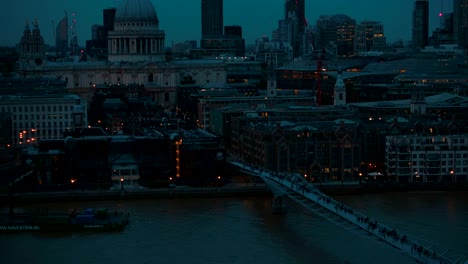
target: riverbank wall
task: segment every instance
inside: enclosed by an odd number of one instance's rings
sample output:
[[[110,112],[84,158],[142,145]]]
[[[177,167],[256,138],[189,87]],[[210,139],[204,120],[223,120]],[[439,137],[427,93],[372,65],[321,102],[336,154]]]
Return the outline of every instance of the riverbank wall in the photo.
[[[77,190],[57,192],[37,192],[6,194],[0,194],[0,204],[10,204],[12,200],[15,203],[48,202],[61,201],[84,201],[107,200],[134,199],[163,199],[186,198],[199,198],[222,197],[236,197],[259,196],[267,196],[271,195],[270,190],[264,185],[256,185],[258,186],[220,187],[205,187],[193,188],[184,186],[180,187],[160,188],[156,189],[140,188],[117,189],[103,190]]]

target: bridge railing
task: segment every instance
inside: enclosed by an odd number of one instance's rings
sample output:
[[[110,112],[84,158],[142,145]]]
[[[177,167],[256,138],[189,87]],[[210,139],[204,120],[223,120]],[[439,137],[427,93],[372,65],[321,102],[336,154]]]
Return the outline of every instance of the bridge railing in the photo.
[[[459,262],[451,260],[436,252],[435,250],[423,245],[415,240],[409,238],[405,235],[395,229],[382,224],[371,218],[335,200],[324,194],[313,184],[308,181],[298,173],[280,173],[258,167],[241,162],[231,162],[235,165],[248,170],[261,177],[265,177],[276,182],[285,187],[293,190],[326,209],[345,219],[371,234],[401,250],[418,261],[424,263],[452,264]]]

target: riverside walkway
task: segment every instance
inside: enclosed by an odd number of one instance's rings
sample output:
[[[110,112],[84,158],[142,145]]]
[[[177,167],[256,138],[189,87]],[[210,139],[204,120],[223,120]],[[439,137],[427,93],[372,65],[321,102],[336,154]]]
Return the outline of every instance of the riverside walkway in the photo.
[[[395,229],[385,225],[335,200],[324,194],[311,183],[297,173],[280,173],[267,170],[240,162],[234,161],[231,164],[237,167],[242,171],[249,174],[260,177],[266,182],[268,186],[273,185],[272,192],[279,194],[285,194],[294,200],[303,203],[296,197],[298,194],[310,201],[331,212],[357,226],[368,233],[387,243],[421,263],[436,264],[468,264],[468,261],[464,255],[457,254],[449,256],[450,252],[448,250],[442,251],[437,251],[431,247],[423,245],[415,239],[411,238]],[[278,191],[279,185],[284,189]]]

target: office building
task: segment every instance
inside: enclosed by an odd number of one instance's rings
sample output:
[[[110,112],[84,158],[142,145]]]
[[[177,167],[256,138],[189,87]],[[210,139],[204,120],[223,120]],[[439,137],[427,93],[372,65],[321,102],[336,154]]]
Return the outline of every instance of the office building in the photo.
[[[373,21],[367,20],[363,21],[356,25],[355,32],[355,39],[354,46],[355,52],[359,55],[364,55],[370,52],[383,52],[386,47],[386,38],[384,32],[384,27],[381,21]]]
[[[285,18],[289,23],[289,33],[291,37],[291,45],[293,48],[293,56],[298,57],[304,54],[303,49],[305,45],[305,31],[307,24],[305,16],[305,0],[286,0],[285,7]]]
[[[103,22],[104,30],[106,31],[110,31],[114,30],[114,23],[116,11],[118,9],[114,8],[103,9]]]
[[[453,9],[454,7],[454,16],[453,20],[454,30],[454,35],[455,43],[457,43],[460,48],[464,49],[468,49],[468,0],[454,0]]]
[[[68,131],[71,132],[77,129],[80,129],[87,126],[87,114],[86,105],[82,103],[78,96],[69,94],[71,95],[54,95],[32,96],[14,96],[10,95],[0,97],[0,113],[6,113],[11,115],[12,124],[11,128],[12,142],[12,146],[20,146],[35,145],[38,140],[47,139],[59,139],[64,138],[64,133]]]
[[[202,39],[207,38],[215,38],[223,36],[223,0],[202,0]]]
[[[414,4],[413,16],[412,21],[413,21],[412,34],[412,38],[413,48],[417,50],[422,49],[429,44],[429,40],[428,36],[429,32],[429,1],[425,0],[417,0]]]
[[[68,15],[65,11],[65,15],[60,21],[57,25],[56,30],[55,40],[56,48],[57,55],[58,55],[62,57],[67,56],[69,52],[68,39]]]
[[[354,41],[356,21],[345,15],[341,14],[330,16],[320,16],[316,23],[317,32],[316,35],[316,46],[318,50],[325,49],[334,53],[339,56],[348,56],[354,54]]]
[[[389,135],[386,139],[386,164],[388,164],[387,173],[393,177],[399,182],[466,182],[468,173],[468,147],[467,149],[468,137],[467,133],[458,135]]]

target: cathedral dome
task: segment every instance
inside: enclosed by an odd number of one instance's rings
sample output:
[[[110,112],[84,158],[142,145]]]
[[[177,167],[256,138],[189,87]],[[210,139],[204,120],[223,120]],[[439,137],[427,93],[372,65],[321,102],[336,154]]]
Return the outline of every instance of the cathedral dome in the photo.
[[[142,21],[158,21],[156,10],[150,0],[123,0],[122,2],[116,11],[115,20],[130,20],[137,21],[135,20]]]
[[[159,21],[154,7],[150,0],[122,0],[120,6],[117,8],[114,21],[114,30],[108,32],[108,60],[111,62],[132,62],[151,61],[156,62],[165,61],[165,47],[164,45],[165,35],[164,31],[159,30]]]

